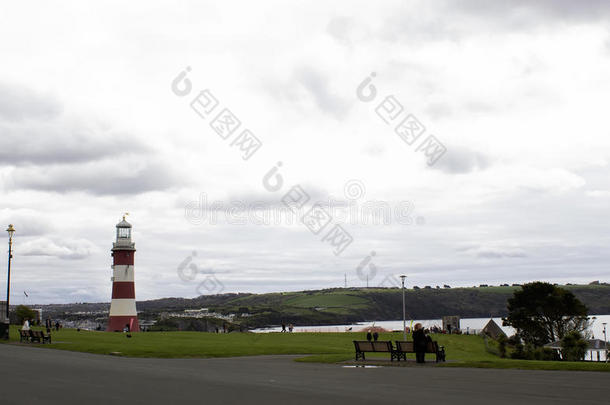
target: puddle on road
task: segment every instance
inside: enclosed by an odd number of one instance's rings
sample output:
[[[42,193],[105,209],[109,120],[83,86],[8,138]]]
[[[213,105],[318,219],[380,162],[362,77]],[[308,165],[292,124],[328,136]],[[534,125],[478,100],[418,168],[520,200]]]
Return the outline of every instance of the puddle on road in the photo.
[[[368,365],[345,365],[341,367],[344,368],[381,368],[384,366]]]

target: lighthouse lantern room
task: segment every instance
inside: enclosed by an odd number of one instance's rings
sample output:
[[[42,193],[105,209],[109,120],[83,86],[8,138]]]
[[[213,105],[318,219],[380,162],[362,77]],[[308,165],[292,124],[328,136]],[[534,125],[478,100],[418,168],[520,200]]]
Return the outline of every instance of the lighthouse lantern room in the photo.
[[[117,232],[116,237],[116,242],[113,243],[112,254],[113,259],[112,296],[107,331],[122,331],[126,328],[130,331],[135,332],[139,331],[139,327],[137,316],[135,297],[134,261],[136,249],[131,239],[132,225],[126,221],[126,216],[123,216],[122,221],[116,225]]]

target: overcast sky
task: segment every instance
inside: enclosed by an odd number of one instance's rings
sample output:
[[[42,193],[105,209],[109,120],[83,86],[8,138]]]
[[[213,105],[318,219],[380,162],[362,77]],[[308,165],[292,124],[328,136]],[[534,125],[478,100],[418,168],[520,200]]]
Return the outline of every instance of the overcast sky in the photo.
[[[284,1],[231,2],[52,2],[10,2],[0,11],[0,224],[15,224],[11,303],[109,302],[111,293],[111,248],[122,213],[129,211],[136,245],[136,293],[139,300],[173,296],[189,297],[219,292],[271,292],[333,287],[374,285],[391,285],[399,274],[407,274],[407,286],[495,284],[543,280],[562,283],[609,280],[610,137],[608,125],[610,98],[610,3],[606,1],[466,1],[302,2]],[[402,139],[394,130],[409,115],[426,128],[419,138]],[[301,210],[292,215],[283,201],[297,185],[310,197]],[[215,119],[226,107],[242,124],[214,130]],[[320,201],[325,209],[324,222],[302,222],[300,217]],[[329,241],[338,224],[349,236],[350,244],[333,248]],[[424,146],[435,139],[447,151],[430,159]],[[243,140],[254,134],[261,147],[244,150]],[[377,219],[370,209],[392,214]]]

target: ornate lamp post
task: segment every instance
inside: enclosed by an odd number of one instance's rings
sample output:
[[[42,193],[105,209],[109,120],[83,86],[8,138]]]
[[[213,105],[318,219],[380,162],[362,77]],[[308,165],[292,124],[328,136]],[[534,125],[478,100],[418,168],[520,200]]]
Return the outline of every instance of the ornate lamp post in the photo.
[[[406,336],[406,319],[405,298],[405,280],[406,276],[405,275],[401,275],[400,277],[402,282],[402,293],[403,313],[403,341],[406,341],[407,337]]]
[[[10,286],[10,273],[11,269],[12,249],[12,240],[15,230],[12,224],[10,224],[7,229],[9,237],[9,242],[8,265],[7,288],[6,310],[7,328],[5,339],[8,339],[9,337],[10,320],[9,315],[9,308]]]

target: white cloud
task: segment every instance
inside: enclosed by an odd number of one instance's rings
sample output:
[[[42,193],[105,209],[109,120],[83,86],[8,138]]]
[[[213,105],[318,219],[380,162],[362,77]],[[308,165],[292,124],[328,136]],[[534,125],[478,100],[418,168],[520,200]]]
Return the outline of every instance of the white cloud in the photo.
[[[48,238],[37,238],[24,243],[19,248],[18,253],[24,256],[49,256],[69,260],[79,260],[87,258],[92,252],[97,250],[96,246],[91,242],[85,239],[67,240],[52,240]]]

